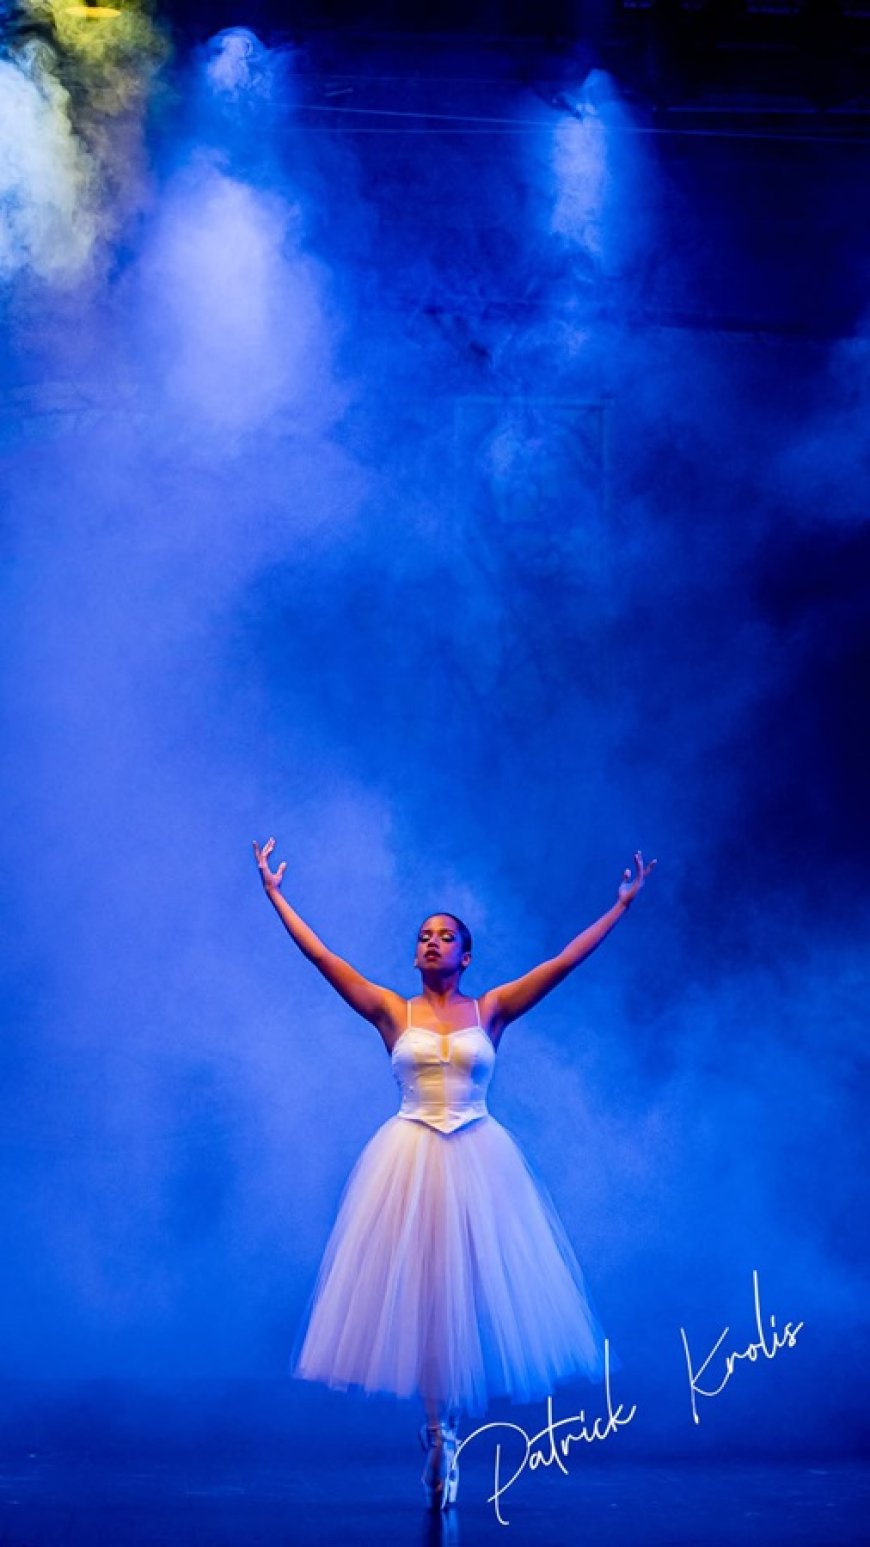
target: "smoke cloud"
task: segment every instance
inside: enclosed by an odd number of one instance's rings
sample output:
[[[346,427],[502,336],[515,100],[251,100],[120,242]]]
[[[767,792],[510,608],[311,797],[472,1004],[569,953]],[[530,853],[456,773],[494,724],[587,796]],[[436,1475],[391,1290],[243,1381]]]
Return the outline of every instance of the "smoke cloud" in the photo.
[[[250,845],[275,833],[290,902],[366,975],[413,994],[413,931],[433,907],[459,912],[476,936],[469,993],[518,975],[608,909],[634,849],[660,861],[638,904],[588,963],[503,1041],[491,1102],[553,1191],[634,1390],[673,1377],[682,1324],[751,1329],[751,1271],[758,1268],[777,1317],[812,1320],[820,1343],[860,1326],[854,1218],[863,1126],[859,1084],[865,991],[863,730],[854,711],[865,665],[866,463],[854,452],[867,402],[864,296],[855,291],[854,338],[836,337],[822,309],[839,269],[833,228],[800,225],[816,182],[850,223],[858,169],[834,147],[754,156],[731,144],[655,142],[600,71],[563,107],[514,83],[479,84],[478,118],[516,118],[516,133],[432,120],[408,89],[382,118],[361,112],[375,86],[362,72],[335,119],[297,53],[236,28],[175,59],[157,20],[129,6],[100,23],[60,4],[42,8],[0,61],[2,268],[8,328],[3,362],[6,646],[3,663],[7,981],[5,1206],[19,1242],[6,1286],[6,1374],[274,1373],[283,1369],[343,1182],[360,1147],[397,1104],[383,1047],[295,951],[262,897]],[[814,244],[816,282],[794,256],[797,230]],[[750,204],[773,211],[767,245],[745,213]],[[736,1436],[758,1384],[729,1408]],[[822,1367],[803,1354],[807,1392]]]

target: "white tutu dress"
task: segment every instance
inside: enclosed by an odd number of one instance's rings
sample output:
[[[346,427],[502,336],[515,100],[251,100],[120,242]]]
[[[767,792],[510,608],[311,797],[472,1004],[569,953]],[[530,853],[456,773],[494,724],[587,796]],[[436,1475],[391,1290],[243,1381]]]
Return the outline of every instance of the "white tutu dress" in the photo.
[[[592,1306],[580,1266],[550,1197],[507,1130],[487,1113],[486,1096],[495,1065],[495,1049],[477,1014],[477,1025],[445,1034],[411,1024],[409,1003],[407,1028],[393,1047],[392,1067],[402,1095],[400,1111],[377,1130],[351,1171],[291,1360],[291,1374],[339,1389],[408,1397],[428,1393],[447,1406],[480,1415],[497,1394],[524,1401],[546,1397],[557,1383],[579,1375],[598,1381],[604,1372],[604,1334]],[[611,1370],[621,1362],[610,1352]]]

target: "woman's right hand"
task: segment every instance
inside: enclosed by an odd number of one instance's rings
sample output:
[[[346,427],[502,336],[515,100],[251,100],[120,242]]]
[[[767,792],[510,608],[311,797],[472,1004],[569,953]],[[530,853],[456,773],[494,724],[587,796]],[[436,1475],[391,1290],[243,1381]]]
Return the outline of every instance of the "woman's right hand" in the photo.
[[[254,856],[259,869],[264,888],[267,892],[275,891],[280,888],[284,870],[286,869],[286,862],[282,862],[274,873],[269,870],[268,857],[275,845],[275,838],[270,838],[261,849],[254,840],[253,844]]]

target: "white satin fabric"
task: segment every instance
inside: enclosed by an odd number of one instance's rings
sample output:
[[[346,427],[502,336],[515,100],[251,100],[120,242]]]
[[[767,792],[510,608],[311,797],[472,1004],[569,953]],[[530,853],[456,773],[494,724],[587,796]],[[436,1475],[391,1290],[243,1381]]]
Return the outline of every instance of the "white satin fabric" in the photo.
[[[487,1116],[486,1095],[495,1066],[495,1051],[491,1039],[481,1026],[478,1005],[476,1001],[477,1025],[445,1034],[412,1024],[408,1005],[408,1026],[393,1047],[392,1066],[402,1097],[398,1116],[404,1119],[421,1122],[444,1133],[449,1133]]]

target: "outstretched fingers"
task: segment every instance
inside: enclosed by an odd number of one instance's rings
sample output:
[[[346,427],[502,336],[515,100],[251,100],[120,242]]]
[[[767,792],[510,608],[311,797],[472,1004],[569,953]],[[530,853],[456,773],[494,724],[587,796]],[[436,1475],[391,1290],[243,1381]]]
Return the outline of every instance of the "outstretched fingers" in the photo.
[[[644,856],[639,849],[635,849],[635,873],[639,880],[646,880],[654,865],[658,865],[658,860],[650,860],[649,865],[644,865]],[[629,871],[625,871],[625,876],[629,875]]]
[[[627,867],[623,872],[623,883],[628,889],[625,895],[634,896],[657,863],[656,858],[644,866],[642,851],[636,850],[634,856],[634,871]]]
[[[633,879],[638,882],[642,881],[644,875],[644,871],[641,851],[637,850],[634,855],[634,876],[631,869],[627,867],[622,874],[625,881],[629,882]]]
[[[255,860],[259,868],[263,870],[264,866],[268,869],[268,857],[275,845],[275,840],[272,836],[261,848],[256,841],[252,841]]]

